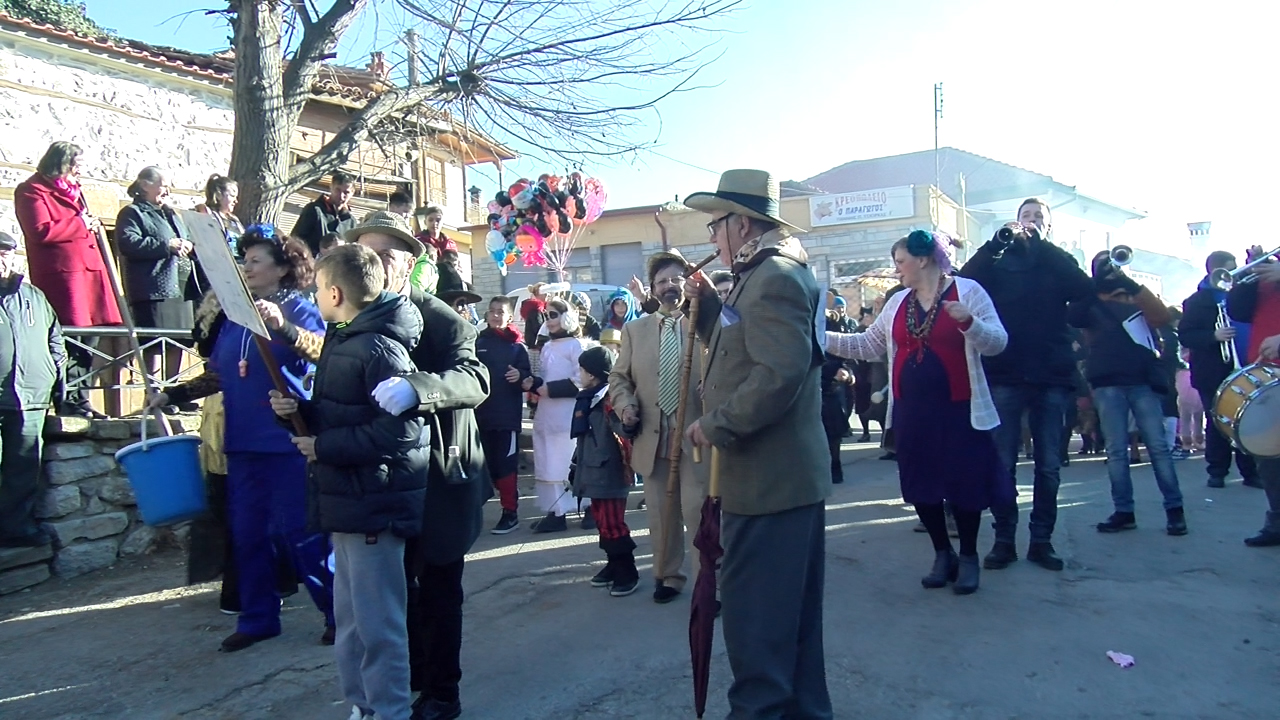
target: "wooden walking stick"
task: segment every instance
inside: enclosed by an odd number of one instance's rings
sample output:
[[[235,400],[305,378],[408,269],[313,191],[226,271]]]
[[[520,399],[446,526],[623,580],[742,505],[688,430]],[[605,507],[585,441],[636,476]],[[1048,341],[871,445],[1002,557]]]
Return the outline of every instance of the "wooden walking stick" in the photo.
[[[697,340],[696,333],[696,326],[699,307],[699,296],[695,293],[689,300],[689,306],[687,318],[688,326],[683,350],[679,402],[676,414],[676,425],[675,432],[671,432],[669,437],[670,447],[669,451],[670,465],[666,493],[669,498],[674,495],[680,480],[680,468],[687,417],[686,407],[690,390],[692,371],[692,360]],[[700,450],[696,445],[693,450],[694,462],[701,462]]]

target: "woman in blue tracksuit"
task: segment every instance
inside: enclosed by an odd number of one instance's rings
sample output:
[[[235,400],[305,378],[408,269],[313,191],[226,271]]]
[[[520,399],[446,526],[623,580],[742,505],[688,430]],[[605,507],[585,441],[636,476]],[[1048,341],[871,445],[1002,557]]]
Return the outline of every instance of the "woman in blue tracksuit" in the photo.
[[[306,461],[292,444],[290,433],[276,421],[269,405],[269,391],[275,387],[250,330],[227,320],[220,331],[202,376],[151,398],[150,406],[186,402],[218,392],[223,392],[226,420],[225,443],[228,478],[228,507],[234,557],[239,573],[241,609],[236,632],[224,639],[220,650],[231,653],[280,634],[280,599],[276,589],[274,553],[288,551],[297,573],[326,619],[322,643],[333,644],[332,576],[327,567],[329,550],[326,536],[306,531]],[[323,335],[325,326],[316,307],[298,292],[312,283],[313,261],[305,245],[282,234],[271,225],[254,225],[238,240],[244,279],[256,299],[283,315],[282,331],[273,331],[270,344],[274,361],[294,392],[305,398],[302,380],[313,367],[294,350],[299,328]]]

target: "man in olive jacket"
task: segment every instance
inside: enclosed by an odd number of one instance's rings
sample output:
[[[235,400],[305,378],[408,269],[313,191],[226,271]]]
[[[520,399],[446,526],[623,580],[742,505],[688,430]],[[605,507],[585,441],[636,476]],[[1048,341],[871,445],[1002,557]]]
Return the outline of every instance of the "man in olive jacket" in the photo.
[[[832,710],[825,680],[822,627],[825,550],[825,499],[831,491],[830,458],[820,412],[820,377],[823,355],[816,337],[816,318],[820,308],[819,291],[800,243],[786,232],[793,228],[779,217],[778,182],[762,170],[732,170],[722,175],[717,192],[689,195],[684,204],[712,215],[707,226],[724,262],[732,268],[738,281],[722,306],[710,281],[700,275],[694,283],[701,299],[697,330],[708,347],[703,388],[705,414],[687,429],[689,439],[697,445],[718,447],[723,515],[722,538],[725,551],[721,581],[723,632],[734,681],[728,693],[732,718],[832,718]]]

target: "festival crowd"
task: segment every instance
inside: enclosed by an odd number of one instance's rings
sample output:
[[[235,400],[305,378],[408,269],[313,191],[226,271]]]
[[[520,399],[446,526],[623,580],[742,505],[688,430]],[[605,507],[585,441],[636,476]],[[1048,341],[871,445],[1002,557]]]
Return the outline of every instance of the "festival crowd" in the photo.
[[[335,172],[328,193],[306,205],[292,231],[236,219],[236,182],[215,174],[200,208],[222,231],[270,335],[269,352],[258,352],[251,332],[222,313],[160,168],[141,170],[114,227],[127,307],[138,327],[189,330],[204,365],[198,375],[149,395],[147,409],[202,411],[201,452],[212,510],[191,532],[191,581],[221,580],[220,610],[238,618],[221,651],[241,652],[281,634],[281,598],[304,587],[320,615],[319,642],[335,646],[339,681],[354,720],[459,718],[464,558],[482,530],[482,506],[496,494],[502,512],[491,534],[519,533],[520,432],[531,415],[537,535],[565,532],[572,521],[597,532],[605,563],[589,584],[625,598],[642,585],[625,511],[633,488],[641,486],[653,551],[652,600],[665,605],[683,594],[702,568],[692,544],[709,490],[710,463],[693,460],[706,448],[719,470],[722,549],[716,606],[733,675],[730,718],[831,718],[822,643],[826,497],[844,478],[839,452],[856,414],[866,443],[872,421],[882,426],[883,459],[897,462],[903,500],[913,506],[935,554],[921,586],[966,595],[979,590],[981,570],[1004,569],[1019,558],[1016,468],[1024,451],[1034,462],[1025,559],[1050,571],[1064,569],[1054,544],[1060,477],[1074,433],[1081,434],[1080,454],[1104,453],[1115,508],[1096,530],[1114,534],[1138,527],[1130,468],[1144,444],[1163,498],[1164,528],[1173,537],[1189,532],[1175,460],[1203,452],[1210,487],[1223,488],[1233,458],[1247,486],[1264,488],[1270,512],[1249,546],[1280,546],[1280,458],[1246,453],[1236,428],[1214,421],[1215,394],[1244,367],[1280,361],[1280,262],[1257,262],[1239,273],[1231,253],[1209,254],[1205,279],[1181,309],[1166,307],[1104,251],[1085,268],[1051,241],[1052,210],[1038,198],[1023,201],[1016,218],[957,267],[958,240],[938,231],[914,230],[889,248],[900,284],[852,318],[840,293],[821,294],[796,228],[780,218],[778,182],[763,170],[729,170],[715,191],[688,195],[685,205],[710,217],[706,227],[726,271],[704,274],[674,249],[655,253],[628,287],[616,289],[597,318],[586,295],[536,284],[518,307],[508,295],[485,300],[461,279],[457,246],[441,230],[443,211],[400,194],[358,223],[351,213],[352,177]],[[90,353],[66,349],[61,327],[113,326],[123,322],[100,247],[107,238],[78,191],[81,148],[59,141],[14,195],[23,239],[0,237],[0,342],[0,540],[6,546],[39,546],[51,541],[34,520],[43,418],[48,411],[93,415],[75,380],[91,370]],[[173,376],[181,357],[157,351],[145,359],[157,376]],[[984,510],[994,518],[995,544],[980,560],[977,539]],[[18,244],[25,244],[29,276],[17,273]]]

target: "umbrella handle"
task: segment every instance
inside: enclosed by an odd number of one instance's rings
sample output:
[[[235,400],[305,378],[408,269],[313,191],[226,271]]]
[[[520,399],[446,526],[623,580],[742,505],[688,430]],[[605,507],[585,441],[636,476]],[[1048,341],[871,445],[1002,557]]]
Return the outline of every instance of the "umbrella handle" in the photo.
[[[715,498],[720,497],[719,487],[720,481],[720,451],[718,447],[712,445],[711,454],[711,462],[709,486],[709,496]]]

